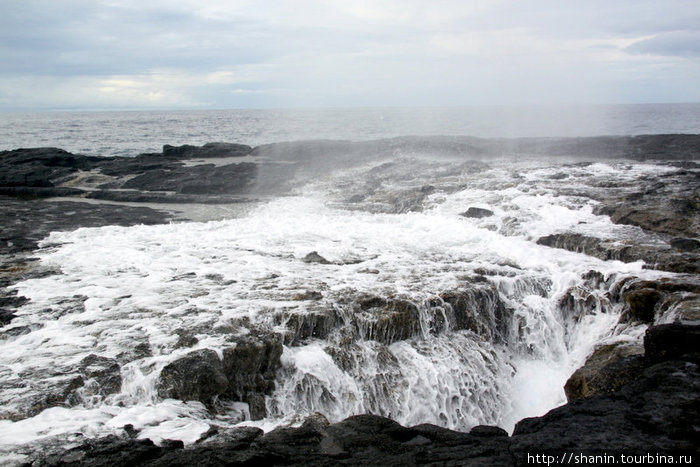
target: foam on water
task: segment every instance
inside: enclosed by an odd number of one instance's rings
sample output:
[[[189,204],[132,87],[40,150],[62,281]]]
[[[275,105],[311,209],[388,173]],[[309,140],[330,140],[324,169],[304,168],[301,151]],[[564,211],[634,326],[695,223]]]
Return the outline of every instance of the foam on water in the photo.
[[[253,325],[282,332],[278,318],[283,313],[308,313],[321,306],[348,313],[346,302],[357,294],[400,297],[421,309],[421,335],[386,343],[360,338],[348,346],[333,337],[285,347],[275,389],[266,402],[270,418],[257,423],[265,427],[298,420],[318,410],[334,422],[353,414],[370,412],[389,416],[403,424],[434,423],[464,431],[477,424],[498,424],[510,430],[518,419],[541,414],[564,401],[562,386],[573,370],[583,362],[597,341],[611,337],[619,310],[612,307],[592,311],[575,322],[564,317],[558,301],[571,287],[582,284],[582,274],[593,269],[608,277],[654,275],[639,264],[607,261],[534,244],[539,236],[584,225],[602,231],[617,229],[607,218],[594,215],[590,199],[556,194],[551,167],[495,166],[477,174],[465,171],[451,187],[442,186],[424,200],[423,212],[383,213],[342,204],[336,188],[349,174],[340,172],[306,187],[304,191],[257,206],[243,217],[213,222],[128,227],[107,227],[50,234],[38,255],[44,265],[60,268],[62,273],[24,281],[14,287],[29,299],[12,324],[32,331],[0,342],[0,369],[8,382],[0,397],[10,412],[54,379],[75,373],[78,362],[91,353],[115,359],[121,363],[122,388],[120,393],[86,400],[71,408],[50,408],[22,421],[0,421],[0,444],[10,453],[13,445],[78,431],[90,436],[115,432],[128,423],[156,442],[166,438],[194,442],[212,424],[230,427],[245,418],[245,408],[232,406],[229,414],[210,415],[201,403],[159,399],[155,387],[162,367],[193,350],[208,348],[221,353],[228,333],[246,334]],[[449,315],[449,307],[438,300],[441,293],[458,290],[484,274],[512,315],[500,339],[487,339],[468,330],[455,330],[446,325],[436,332],[436,308]],[[586,168],[568,167],[570,177],[628,177],[625,166],[601,163]],[[495,216],[467,220],[458,214],[473,205],[491,209]],[[176,345],[182,330],[194,335],[198,342],[191,348]],[[321,301],[296,300],[295,296],[308,290],[322,293]],[[309,263],[301,260],[314,250],[329,264]],[[657,167],[636,166],[637,174]],[[636,339],[640,330],[625,330]]]

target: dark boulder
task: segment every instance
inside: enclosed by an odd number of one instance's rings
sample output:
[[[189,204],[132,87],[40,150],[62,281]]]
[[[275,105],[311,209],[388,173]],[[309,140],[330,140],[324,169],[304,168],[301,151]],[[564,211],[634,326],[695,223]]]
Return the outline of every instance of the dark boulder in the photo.
[[[511,441],[511,452],[525,465],[528,454],[545,451],[562,455],[575,447],[577,454],[601,454],[606,452],[612,455],[629,454],[694,452],[697,445],[696,419],[699,414],[696,401],[700,393],[697,365],[690,367],[683,362],[676,361],[657,364],[645,369],[634,382],[613,393],[581,399],[552,410],[542,417],[524,419],[516,425]]]
[[[266,415],[264,396],[273,390],[276,373],[281,364],[280,359],[282,352],[282,340],[280,336],[273,334],[262,334],[257,336],[253,335],[236,338],[236,346],[225,348],[223,352],[223,372],[228,381],[227,397],[249,403],[251,419],[260,419]]]
[[[390,344],[397,341],[408,339],[421,333],[420,318],[418,307],[412,301],[397,299],[392,299],[381,310],[378,314],[376,322],[372,323],[366,330],[366,337],[377,341],[384,344]]]
[[[256,427],[244,427],[238,427],[226,429],[218,429],[214,428],[206,437],[197,441],[197,446],[205,446],[213,448],[239,449],[249,447],[252,442],[264,434],[263,430]]]
[[[490,210],[482,208],[474,207],[469,207],[466,211],[460,214],[461,216],[469,218],[483,218],[493,216],[494,212]]]
[[[700,284],[693,276],[680,276],[645,281],[632,278],[622,284],[619,296],[627,306],[622,319],[650,323],[656,318],[672,313],[680,320],[694,320],[693,316],[698,316],[698,308],[697,304],[700,299]]]
[[[539,238],[536,243],[542,245],[584,254],[604,260],[616,260],[627,262],[643,261],[648,264],[644,267],[674,272],[685,273],[694,273],[700,271],[700,256],[694,253],[677,251],[655,245],[642,244],[631,240],[607,240],[571,232],[547,235]]]
[[[158,153],[147,153],[132,157],[108,157],[102,158],[94,164],[101,174],[112,177],[123,177],[128,175],[141,174],[151,171],[158,170],[171,170],[185,165],[177,159],[167,158]],[[112,188],[121,186],[118,178],[111,184],[104,184],[99,186],[99,188]]]
[[[2,229],[0,229],[0,253],[25,251],[35,249],[40,241],[53,231],[70,231],[82,227],[98,227],[108,225],[122,225],[126,226],[144,224],[148,225],[166,223],[173,218],[171,214],[159,210],[143,207],[91,204],[82,202],[64,201],[23,200],[0,196],[0,217],[2,221]]]
[[[0,309],[0,326],[3,326],[10,323],[15,317],[15,313],[14,310]]]
[[[697,187],[700,182],[700,175],[697,171],[680,170],[671,172],[663,172],[655,176],[637,179],[632,190],[619,191],[612,189],[597,197],[600,202],[594,209],[594,213],[609,216],[614,223],[638,226],[645,230],[685,238],[697,238],[700,227],[700,202],[697,195]],[[677,152],[672,149],[672,154]]]
[[[670,245],[674,248],[682,251],[689,252],[696,252],[700,251],[700,241],[692,238],[685,238],[677,237],[670,240]]]
[[[646,332],[644,341],[645,353],[646,357],[652,361],[659,361],[682,358],[689,359],[697,363],[700,359],[700,325],[689,325],[678,323],[671,323],[650,327]]]
[[[602,296],[594,290],[597,287],[591,287],[587,284],[571,287],[566,290],[559,300],[558,306],[566,319],[576,321],[580,319],[584,316],[598,311],[607,312],[609,308],[609,301],[606,295]]]
[[[610,393],[618,390],[631,381],[638,377],[639,373],[643,367],[642,350],[641,346],[618,344],[611,344],[598,347],[586,361],[584,365],[573,373],[566,383],[564,389],[569,402],[594,395]]]
[[[300,301],[315,300],[319,300],[323,298],[323,294],[321,292],[310,290],[305,291],[295,295],[291,300]]]
[[[9,196],[21,199],[27,200],[47,198],[58,197],[75,197],[86,194],[86,192],[80,189],[67,187],[55,187],[18,186],[0,186],[0,195]]]
[[[675,321],[684,324],[695,324],[700,323],[700,295],[692,294],[681,298],[674,307]]]
[[[611,242],[598,238],[584,235],[577,233],[567,232],[548,235],[539,238],[536,243],[540,245],[563,249],[574,252],[582,253],[605,260],[615,259],[628,262],[635,261],[642,258],[628,256],[628,251],[632,245],[626,245],[615,242]]]
[[[509,333],[509,324],[512,311],[505,306],[497,289],[491,283],[486,282],[482,284],[474,285],[465,289],[441,293],[439,296],[442,301],[449,306],[447,317],[453,329],[458,330],[470,330],[487,339],[497,343],[507,341]]]
[[[206,404],[211,404],[216,397],[226,392],[228,385],[228,380],[223,370],[223,365],[216,352],[208,348],[191,352],[167,365],[162,369],[158,383],[158,396],[165,398],[173,398],[185,401],[192,400],[200,401]]]
[[[479,425],[472,428],[469,432],[470,435],[478,436],[483,437],[508,437],[508,432],[501,428],[497,426]]]
[[[302,258],[302,261],[306,263],[325,264],[330,264],[332,263],[322,256],[316,251],[313,251],[308,254]]]
[[[239,194],[244,192],[254,184],[257,173],[257,165],[253,163],[238,163],[219,166],[209,164],[186,167],[182,166],[166,169],[157,169],[146,172],[123,183],[122,188],[134,189],[146,191],[162,191],[186,194]]]
[[[30,456],[29,465],[40,467],[60,466],[106,467],[117,466],[127,466],[143,465],[150,460],[156,459],[172,448],[156,446],[150,439],[139,439],[123,438],[113,435],[100,438],[86,440],[83,444],[65,449],[51,449],[47,451],[37,452]]]
[[[164,157],[177,159],[206,158],[241,157],[251,154],[252,149],[249,145],[219,142],[206,143],[202,146],[185,145],[179,146],[164,145],[162,152]]]
[[[37,148],[19,149],[8,151],[0,151],[0,186],[9,187],[53,187],[70,177],[79,170],[89,170],[93,165],[95,158],[72,154],[62,149],[49,147],[47,148]]]
[[[320,307],[321,308],[303,311],[283,312],[275,318],[276,323],[283,325],[286,329],[284,336],[284,343],[287,345],[299,345],[312,338],[320,339],[324,339],[335,329],[338,319],[332,309]]]
[[[655,314],[655,308],[662,296],[661,292],[652,288],[645,288],[631,291],[624,296],[626,302],[629,308],[629,312],[630,316],[633,320],[648,323],[653,322]]]
[[[353,331],[354,336],[362,339],[373,340],[387,345],[402,340],[408,339],[421,333],[420,316],[418,305],[408,300],[400,298],[390,298],[374,296],[361,295],[357,297],[352,297],[353,301],[349,305],[351,313],[344,316]]]
[[[96,386],[95,392],[101,395],[107,395],[120,392],[122,383],[121,372],[121,368],[115,359],[110,358],[93,354],[91,354],[82,359],[79,365],[81,373],[87,384],[92,380]]]
[[[175,344],[175,348],[180,348],[191,347],[195,345],[199,342],[198,338],[190,331],[186,329],[178,329],[174,332],[178,335],[178,339]]]
[[[68,407],[76,403],[75,391],[83,387],[84,380],[79,374],[65,374],[61,370],[38,375],[40,379],[28,385],[21,374],[17,377],[6,374],[0,380],[0,389],[4,391],[3,398],[0,404],[0,420],[8,420],[17,421],[32,417],[49,408],[56,407]]]

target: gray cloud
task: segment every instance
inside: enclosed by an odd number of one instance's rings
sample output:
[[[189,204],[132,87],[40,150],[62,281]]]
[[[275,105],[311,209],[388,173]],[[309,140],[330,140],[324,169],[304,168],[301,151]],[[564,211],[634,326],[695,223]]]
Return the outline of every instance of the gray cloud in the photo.
[[[698,31],[676,31],[657,35],[651,38],[639,41],[624,49],[628,52],[638,54],[679,57],[696,58],[700,58],[700,30]]]
[[[387,0],[380,2],[346,2],[338,0],[210,1],[183,0],[179,2],[127,0],[20,1],[0,0],[0,108],[36,107],[48,104],[61,107],[186,106],[370,105],[433,105],[567,101],[615,102],[621,96],[630,101],[648,101],[661,83],[674,100],[700,100],[684,83],[698,77],[698,31],[700,9],[696,0],[669,0],[662,5],[656,0],[592,0],[585,2],[490,0],[467,2],[459,0]],[[635,95],[630,95],[629,80],[635,80]],[[639,82],[650,83],[647,95]],[[683,82],[673,82],[682,70]]]

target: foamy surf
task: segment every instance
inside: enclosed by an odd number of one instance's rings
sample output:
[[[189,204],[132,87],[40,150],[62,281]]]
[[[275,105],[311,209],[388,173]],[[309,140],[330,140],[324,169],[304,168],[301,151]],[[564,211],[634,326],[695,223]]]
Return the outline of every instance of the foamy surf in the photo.
[[[20,282],[13,287],[32,301],[22,307],[12,325],[29,331],[1,341],[0,366],[5,382],[0,394],[5,412],[0,423],[0,443],[7,454],[22,444],[48,442],[54,437],[71,438],[76,431],[87,437],[120,432],[128,424],[144,439],[179,439],[192,444],[212,426],[225,427],[252,423],[267,428],[301,421],[308,413],[321,412],[332,422],[363,412],[387,416],[405,425],[429,423],[464,431],[478,424],[496,424],[509,430],[523,417],[539,415],[566,401],[562,388],[567,378],[602,340],[639,339],[640,326],[615,327],[621,309],[606,297],[607,287],[628,276],[657,277],[658,273],[641,269],[643,264],[608,261],[535,244],[538,237],[561,231],[596,232],[601,236],[640,235],[637,228],[613,225],[607,217],[593,214],[594,201],[575,192],[612,178],[632,180],[657,166],[604,163],[563,169],[548,162],[495,163],[476,169],[446,161],[401,159],[401,164],[388,167],[376,163],[332,173],[303,185],[295,194],[258,205],[237,218],[219,221],[148,226],[87,228],[51,234],[36,254],[44,266],[60,269],[61,273]],[[230,401],[213,411],[200,402],[163,398],[158,389],[162,369],[195,350],[211,349],[221,357],[233,338],[261,332],[282,336],[284,344],[273,389],[264,396],[265,418],[251,422],[248,405]],[[105,394],[81,367],[91,354],[119,364],[120,390]],[[593,297],[594,305],[575,317],[562,308],[562,298],[577,286]],[[331,316],[334,324],[319,335],[302,335],[290,325],[312,316]],[[57,384],[70,396],[71,406],[39,409]],[[354,199],[368,175],[381,170],[383,184]],[[607,280],[607,286],[591,287],[582,276],[594,270]],[[481,218],[466,218],[460,214],[473,205],[494,214]],[[395,204],[409,189],[421,193],[412,206]],[[454,311],[460,305],[472,311],[472,322],[460,322]],[[384,321],[386,310],[409,319]],[[556,175],[566,170],[566,184]],[[407,178],[405,162],[414,170]]]

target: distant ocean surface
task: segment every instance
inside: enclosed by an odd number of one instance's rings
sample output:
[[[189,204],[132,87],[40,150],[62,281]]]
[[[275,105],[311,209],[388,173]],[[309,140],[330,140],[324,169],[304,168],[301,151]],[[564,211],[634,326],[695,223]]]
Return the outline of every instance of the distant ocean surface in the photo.
[[[131,156],[145,152],[160,152],[162,145],[201,144],[214,141],[235,142],[254,145],[286,141],[324,139],[365,140],[412,135],[451,135],[485,137],[561,137],[679,133],[700,133],[700,104],[640,104],[634,105],[549,107],[502,107],[397,108],[295,109],[271,110],[144,111],[0,113],[0,150],[28,147],[56,146],[75,153],[104,156]]]

